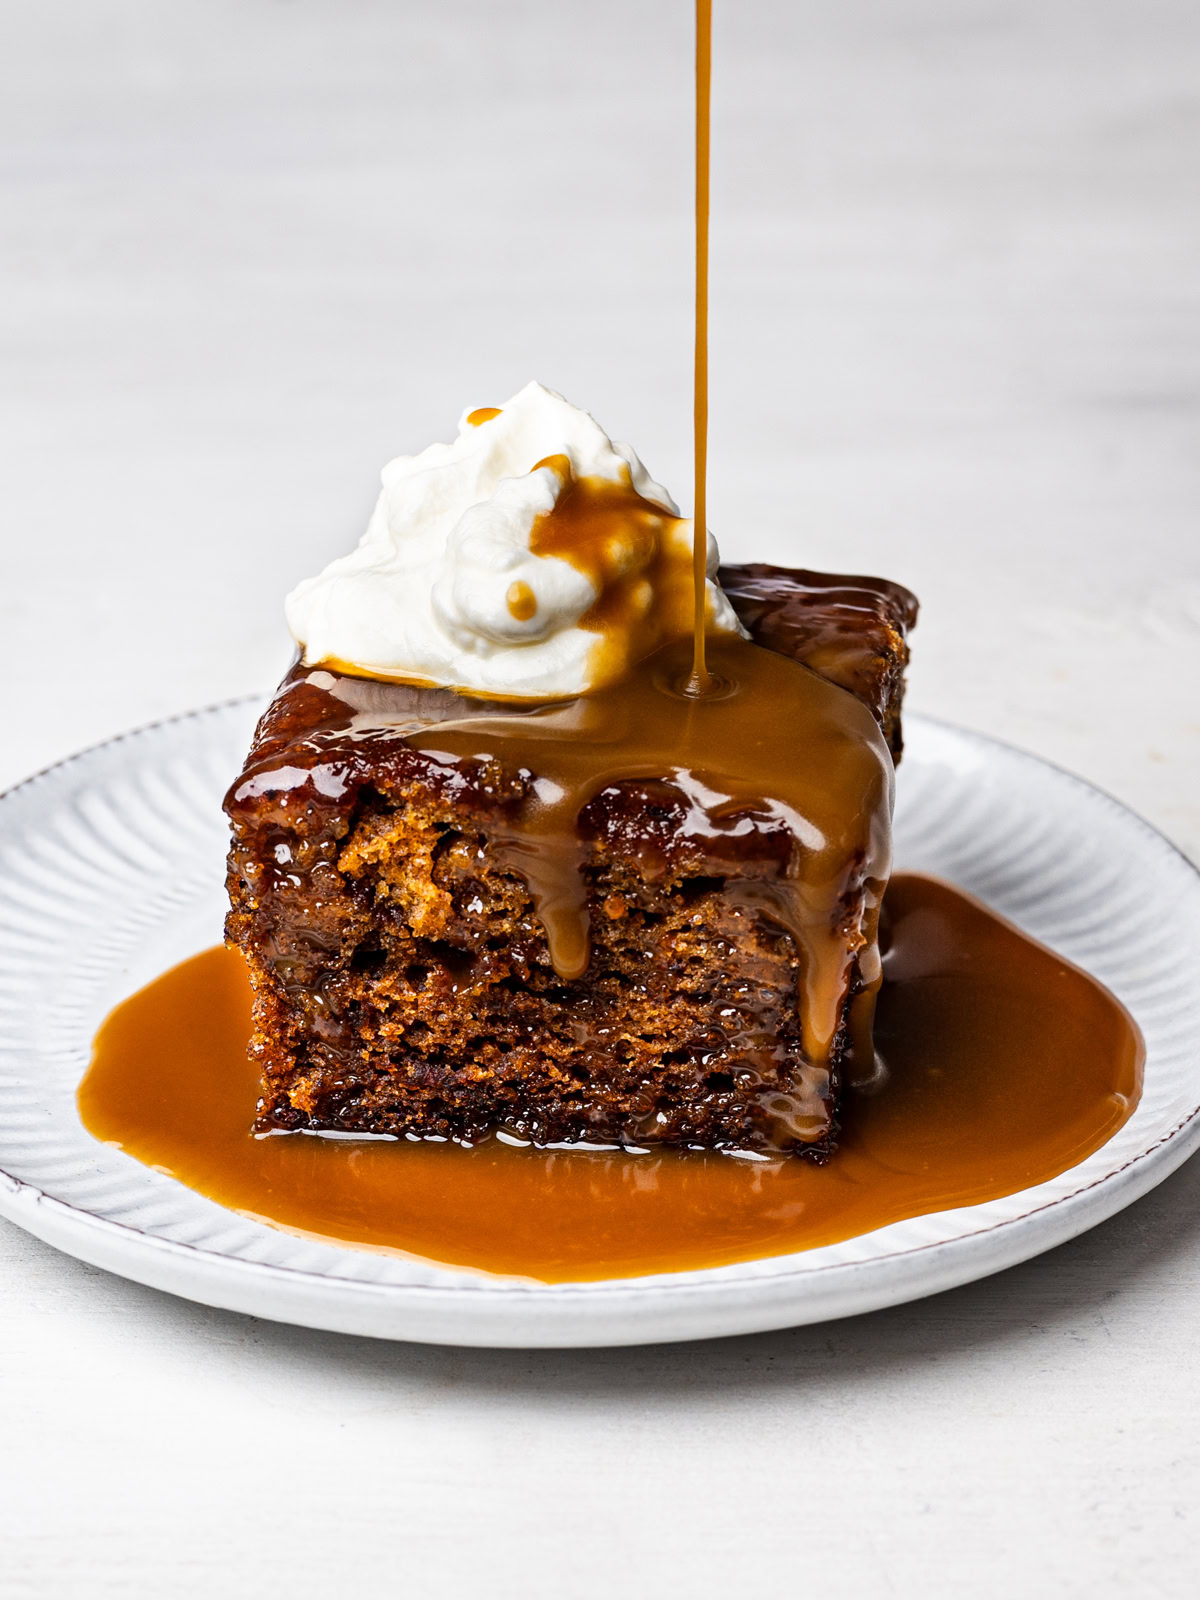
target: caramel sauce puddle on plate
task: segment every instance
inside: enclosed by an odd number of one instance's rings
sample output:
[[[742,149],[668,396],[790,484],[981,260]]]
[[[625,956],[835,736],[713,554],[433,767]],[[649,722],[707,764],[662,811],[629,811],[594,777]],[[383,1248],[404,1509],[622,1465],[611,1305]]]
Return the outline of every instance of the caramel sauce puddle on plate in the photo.
[[[170,970],[117,1007],[98,1032],[93,1060],[79,1091],[79,1110],[90,1133],[235,1211],[302,1236],[497,1274],[549,1282],[595,1280],[716,1266],[823,1246],[911,1216],[995,1199],[1050,1179],[1096,1151],[1130,1117],[1140,1095],[1144,1046],[1130,1015],[1103,986],[961,892],[933,879],[901,873],[889,885],[885,908],[887,950],[875,1024],[880,1069],[871,1084],[846,1093],[838,1151],[823,1168],[797,1156],[755,1162],[713,1152],[544,1150],[487,1141],[477,1145],[250,1133],[259,1081],[248,1056],[250,990],[239,955],[218,946]]]

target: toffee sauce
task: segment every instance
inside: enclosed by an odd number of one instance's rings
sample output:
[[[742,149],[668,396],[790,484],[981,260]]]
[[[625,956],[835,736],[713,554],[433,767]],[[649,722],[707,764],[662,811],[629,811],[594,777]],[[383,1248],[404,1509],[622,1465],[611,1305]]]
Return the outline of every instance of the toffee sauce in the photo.
[[[694,589],[693,664],[687,687],[691,694],[702,697],[713,689],[706,662],[705,589],[707,546],[708,339],[712,0],[696,0],[695,123],[695,282],[694,305],[694,470],[693,585]]]
[[[259,1083],[248,1056],[250,990],[240,956],[225,948],[211,949],[163,975],[117,1008],[98,1033],[93,1061],[79,1091],[80,1114],[91,1133],[232,1209],[293,1233],[496,1274],[550,1282],[594,1280],[720,1265],[824,1245],[912,1216],[993,1199],[1051,1178],[1095,1151],[1128,1119],[1140,1095],[1144,1047],[1132,1018],[1103,986],[969,897],[938,880],[903,873],[893,878],[886,896],[884,977],[876,1019],[877,1066],[849,1084],[837,1152],[824,1167],[794,1156],[752,1161],[710,1152],[557,1150],[514,1147],[493,1138],[472,1148],[428,1142],[294,1135],[254,1137],[250,1130]]]
[[[449,767],[499,756],[539,773],[538,804],[502,846],[530,885],[558,971],[570,976],[587,966],[588,934],[575,823],[581,804],[607,782],[669,774],[691,799],[701,833],[745,827],[749,813],[774,809],[805,843],[806,864],[757,908],[789,929],[804,953],[802,1008],[814,1122],[820,1124],[822,1070],[855,960],[860,983],[837,1151],[827,1166],[793,1156],[748,1160],[709,1151],[536,1150],[491,1138],[471,1148],[432,1141],[251,1134],[259,1078],[247,1055],[251,992],[239,954],[217,947],[166,973],[117,1008],[100,1030],[78,1105],[90,1132],[230,1208],[296,1234],[539,1282],[593,1280],[719,1265],[829,1244],[913,1215],[994,1199],[1053,1177],[1100,1147],[1130,1115],[1140,1096],[1143,1044],[1131,1017],[1100,984],[949,885],[906,874],[891,880],[878,960],[879,897],[888,871],[891,761],[869,711],[849,694],[774,651],[706,635],[707,333],[711,0],[696,0],[695,526],[687,591],[680,566],[664,557],[655,616],[643,616],[637,584],[619,585],[604,611],[588,617],[613,686],[572,702],[409,719],[376,703],[382,690],[325,672],[319,685],[344,702],[337,742],[400,740]],[[535,548],[587,568],[607,550],[606,520],[655,532],[663,512],[635,496],[580,483],[536,531]],[[619,657],[652,630],[668,642],[629,678]],[[528,618],[533,595],[515,584],[506,597],[513,617]],[[840,903],[854,906],[852,925],[831,915]],[[787,705],[789,737],[780,737],[777,707]],[[468,420],[481,425],[497,412],[485,407]]]

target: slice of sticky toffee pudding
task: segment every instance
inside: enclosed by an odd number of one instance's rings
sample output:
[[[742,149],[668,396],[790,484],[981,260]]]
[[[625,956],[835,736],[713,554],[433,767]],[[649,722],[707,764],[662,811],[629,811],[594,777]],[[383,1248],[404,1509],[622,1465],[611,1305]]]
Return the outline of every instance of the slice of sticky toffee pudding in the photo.
[[[718,769],[689,770],[669,748],[635,747],[629,777],[605,737],[616,725],[602,695],[520,712],[444,690],[379,683],[321,669],[293,669],[261,722],[245,769],[226,802],[233,825],[228,936],[244,951],[255,987],[254,1048],[265,1074],[260,1126],[476,1139],[493,1130],[532,1140],[826,1151],[833,1133],[839,1074],[854,1020],[866,1035],[879,968],[874,926],[887,869],[891,769],[881,727],[898,748],[905,640],[915,603],[894,585],[727,568],[735,606],[742,574],[755,573],[745,613],[755,636],[786,640],[791,656],[748,645],[715,647],[714,670],[778,666],[725,703],[726,768],[734,768],[767,717],[779,767],[828,797],[820,818],[834,838],[813,840],[814,818],[793,813],[788,795],[753,795]],[[652,685],[647,696],[628,695],[620,734],[628,739],[657,695],[670,713],[705,715]],[[639,683],[687,664],[668,651],[646,664]],[[574,816],[543,804],[546,786],[566,791]],[[810,655],[827,676],[804,669]]]
[[[849,1045],[867,1052],[878,975],[877,913],[889,870],[893,771],[913,597],[895,584],[757,566],[718,566],[713,545],[700,598],[711,681],[697,698],[692,649],[692,530],[633,454],[559,397],[533,384],[502,408],[466,414],[457,441],[393,463],[363,544],[292,595],[288,617],[303,652],[259,724],[246,766],[226,801],[233,828],[227,937],[245,953],[255,991],[254,1048],[265,1074],[260,1127],[469,1139],[494,1132],[539,1143],[656,1144],[821,1154],[831,1147],[841,1070]]]

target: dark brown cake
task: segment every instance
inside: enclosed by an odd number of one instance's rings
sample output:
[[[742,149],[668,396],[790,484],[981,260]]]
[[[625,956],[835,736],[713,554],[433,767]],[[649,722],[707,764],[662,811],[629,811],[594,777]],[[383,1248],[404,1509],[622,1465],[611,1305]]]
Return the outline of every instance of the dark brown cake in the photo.
[[[918,603],[911,591],[889,580],[831,574],[752,563],[720,567],[718,581],[756,643],[799,661],[857,697],[873,711],[897,762],[902,750],[901,709],[908,658],[907,635],[916,624]]]
[[[865,988],[852,938],[833,1042],[819,1062],[805,1047],[800,940],[777,910],[797,841],[777,809],[739,803],[697,831],[695,798],[667,773],[608,784],[579,811],[577,861],[591,952],[584,971],[564,978],[524,868],[522,816],[539,784],[539,772],[488,755],[449,759],[433,734],[465,715],[512,721],[513,708],[442,691],[295,667],[260,722],[245,769],[225,801],[232,825],[227,936],[246,956],[255,990],[254,1049],[265,1075],[259,1127],[470,1139],[495,1131],[539,1143],[674,1144],[737,1149],[829,1151],[853,997]],[[916,600],[896,584],[753,565],[723,567],[719,579],[757,644],[806,665],[868,707],[898,757],[907,631],[915,620]],[[862,860],[849,860],[834,922],[857,927],[865,895],[877,906],[883,883],[864,884]]]

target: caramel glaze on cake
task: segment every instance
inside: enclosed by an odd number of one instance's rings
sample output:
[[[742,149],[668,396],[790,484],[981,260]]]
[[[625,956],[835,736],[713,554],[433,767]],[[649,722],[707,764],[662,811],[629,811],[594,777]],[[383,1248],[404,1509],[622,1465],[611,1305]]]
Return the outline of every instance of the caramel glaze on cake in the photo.
[[[756,643],[709,638],[709,660],[719,691],[691,707],[676,691],[691,663],[684,640],[659,652],[622,683],[574,700],[534,705],[483,701],[448,690],[366,680],[322,668],[294,667],[261,722],[245,769],[225,802],[234,827],[227,937],[245,953],[255,990],[254,1049],[265,1075],[258,1126],[474,1139],[494,1130],[539,1143],[668,1144],[826,1154],[832,1145],[840,1071],[852,1033],[867,1047],[878,973],[877,915],[888,866],[892,751],[898,753],[906,634],[916,603],[899,585],[758,566],[728,566],[720,579]]]

